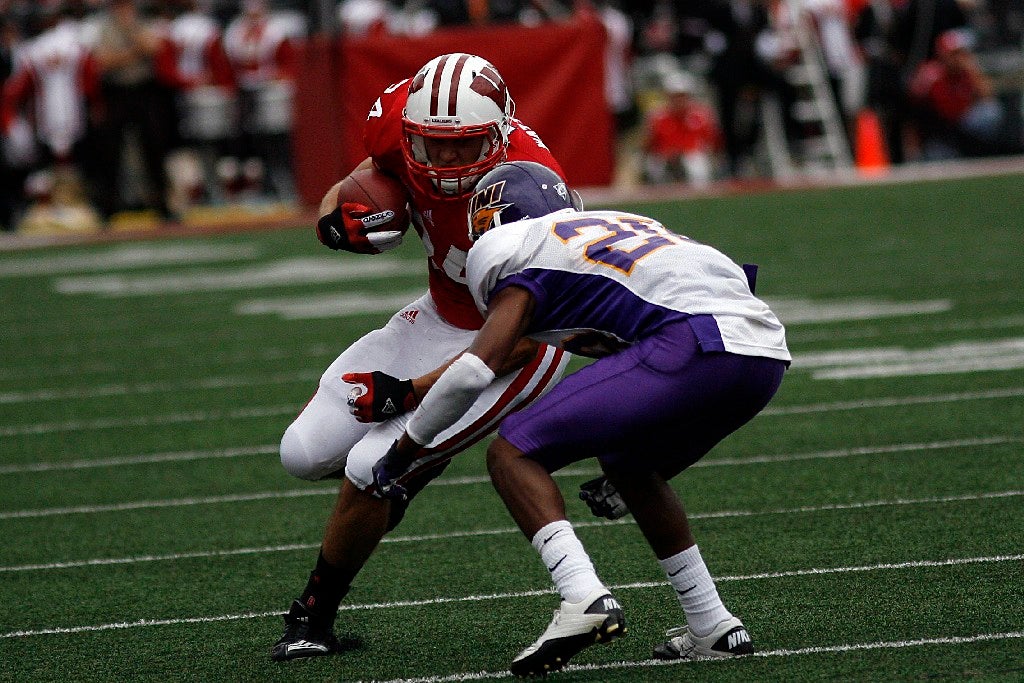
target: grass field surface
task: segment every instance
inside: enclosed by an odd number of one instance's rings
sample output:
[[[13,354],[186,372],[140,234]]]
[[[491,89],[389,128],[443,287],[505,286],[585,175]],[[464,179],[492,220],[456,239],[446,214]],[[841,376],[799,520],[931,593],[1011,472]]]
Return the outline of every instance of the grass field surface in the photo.
[[[277,463],[279,436],[314,390],[320,374],[346,345],[382,323],[425,285],[422,249],[412,234],[398,251],[371,258],[328,252],[307,229],[31,250],[0,255],[0,681],[210,681],[501,680],[512,657],[543,630],[557,604],[547,573],[487,483],[482,444],[465,453],[415,501],[403,524],[381,545],[343,605],[336,629],[353,647],[339,657],[272,664],[268,649],[281,633],[281,615],[311,570],[336,485],[292,480]],[[629,637],[582,653],[555,681],[744,681],[1023,680],[1024,676],[1024,188],[1024,175],[793,191],[621,206],[657,217],[673,229],[718,247],[738,262],[760,263],[758,290],[787,325],[794,364],[770,408],[673,482],[691,513],[698,542],[727,604],[749,627],[759,654],[737,661],[655,664],[650,647],[684,616],[631,518],[614,523],[593,519],[574,493],[598,468],[589,461],[558,475],[581,538],[627,612]]]

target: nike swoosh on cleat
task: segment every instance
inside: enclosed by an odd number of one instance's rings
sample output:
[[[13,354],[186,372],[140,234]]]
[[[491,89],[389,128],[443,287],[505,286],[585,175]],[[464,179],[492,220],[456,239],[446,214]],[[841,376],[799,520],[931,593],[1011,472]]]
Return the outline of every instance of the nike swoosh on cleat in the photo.
[[[695,584],[689,588],[681,591],[677,589],[676,592],[680,595],[684,595],[689,592],[693,590],[698,586]]]
[[[675,571],[673,572],[668,573],[668,577],[673,577],[677,575],[682,571],[687,568],[688,565],[684,564],[684,565]]]
[[[310,651],[319,652],[327,652],[328,650],[327,646],[320,644],[307,641],[297,641],[299,642],[288,644],[286,647],[286,653]]]
[[[549,572],[553,572],[567,557],[567,555],[564,555],[559,561],[555,563],[552,567],[548,567]]]

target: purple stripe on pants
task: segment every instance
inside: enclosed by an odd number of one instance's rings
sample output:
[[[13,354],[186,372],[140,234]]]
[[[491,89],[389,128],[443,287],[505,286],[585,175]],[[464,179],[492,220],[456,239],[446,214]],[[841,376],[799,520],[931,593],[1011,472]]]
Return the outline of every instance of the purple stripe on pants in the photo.
[[[630,348],[597,361],[562,380],[554,389],[525,409],[506,418],[498,431],[503,438],[551,471],[591,456],[614,468],[656,469],[668,478],[700,459],[718,442],[754,417],[776,393],[788,364],[779,360],[721,352],[702,353],[688,321],[672,323]]]

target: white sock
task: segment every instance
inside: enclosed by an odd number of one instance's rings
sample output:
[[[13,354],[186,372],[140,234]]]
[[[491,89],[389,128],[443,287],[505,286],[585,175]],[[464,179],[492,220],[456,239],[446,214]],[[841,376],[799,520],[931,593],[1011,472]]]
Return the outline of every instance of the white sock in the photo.
[[[688,626],[695,635],[702,636],[709,634],[719,622],[733,617],[731,613],[726,609],[719,596],[713,580],[700,554],[698,547],[694,545],[678,554],[659,561],[675,591],[686,616]]]
[[[604,586],[597,576],[591,561],[583,546],[576,536],[570,523],[564,519],[544,526],[536,533],[531,542],[551,574],[552,579],[563,599],[570,603],[578,603],[588,596],[591,592]]]

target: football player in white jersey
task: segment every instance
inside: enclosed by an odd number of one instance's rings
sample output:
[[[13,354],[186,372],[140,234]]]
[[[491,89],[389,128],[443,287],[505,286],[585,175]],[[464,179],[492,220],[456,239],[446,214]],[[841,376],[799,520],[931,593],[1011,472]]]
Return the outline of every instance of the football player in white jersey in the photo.
[[[430,380],[434,382],[399,438],[373,468],[375,482],[384,495],[400,499],[425,445],[460,416],[491,383],[497,370],[524,336],[599,359],[566,378],[535,403],[504,419],[486,457],[492,481],[519,527],[540,554],[563,600],[549,628],[511,662],[511,672],[521,676],[541,675],[564,666],[572,656],[595,642],[606,642],[626,633],[622,608],[599,578],[566,516],[564,501],[550,474],[571,463],[595,457],[630,510],[677,594],[687,625],[670,631],[668,641],[655,647],[654,656],[663,659],[729,657],[753,653],[753,643],[743,623],[725,607],[693,538],[683,507],[667,480],[705,455],[718,442],[757,415],[773,397],[791,360],[781,322],[753,292],[748,273],[719,251],[669,231],[649,217],[611,211],[578,212],[563,181],[542,164],[509,161],[481,178],[469,208],[471,237],[478,238],[466,262],[469,288],[486,320],[466,352]],[[366,418],[371,406],[353,394],[352,413]]]

